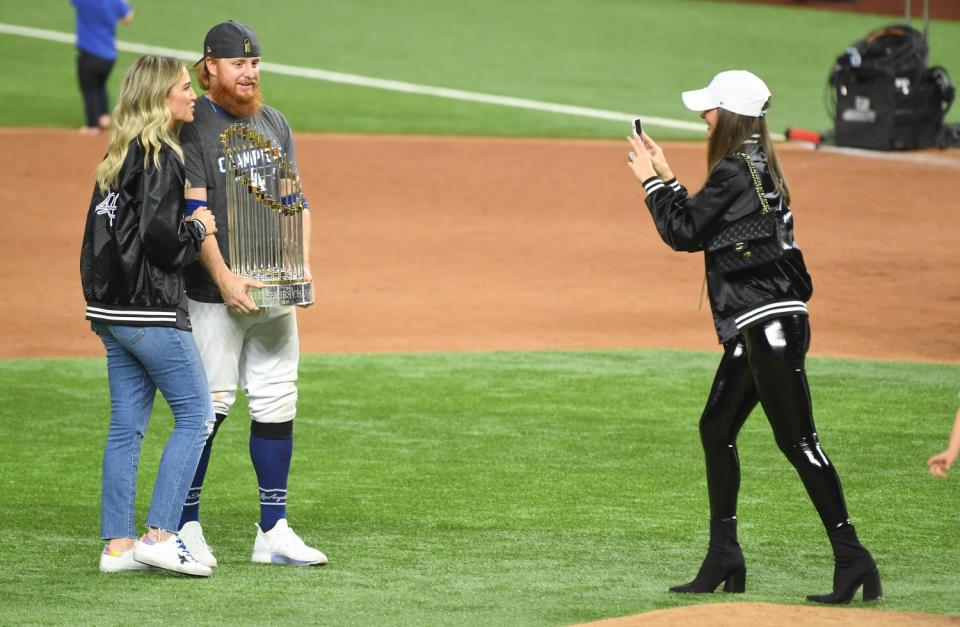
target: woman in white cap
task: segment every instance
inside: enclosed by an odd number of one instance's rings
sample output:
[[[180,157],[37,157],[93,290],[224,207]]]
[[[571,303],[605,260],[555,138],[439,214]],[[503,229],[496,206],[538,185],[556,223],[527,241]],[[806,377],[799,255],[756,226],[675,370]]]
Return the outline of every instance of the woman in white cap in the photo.
[[[685,106],[700,113],[708,128],[708,178],[700,191],[692,196],[675,178],[661,148],[646,134],[630,136],[629,167],[646,190],[646,202],[661,238],[676,251],[705,251],[706,281],[716,332],[724,350],[699,426],[706,464],[710,513],[710,541],[706,557],[695,579],[669,589],[675,592],[713,592],[722,582],[726,592],[744,592],[746,567],[736,531],[736,510],[740,476],[736,436],[758,401],[769,419],[779,448],[796,469],[826,529],[835,556],[834,589],[830,594],[807,596],[809,600],[825,603],[848,603],[862,584],[864,601],[879,599],[882,595],[878,569],[870,553],[861,545],[849,518],[838,474],[817,440],[804,362],[811,337],[806,304],[813,291],[801,252],[794,242],[789,190],[768,133],[764,115],[770,101],[770,91],[761,79],[745,70],[719,73],[706,88],[682,93]],[[753,220],[753,225],[776,225],[774,234],[765,242],[744,237],[744,222]],[[768,217],[759,220],[758,214],[766,210]]]

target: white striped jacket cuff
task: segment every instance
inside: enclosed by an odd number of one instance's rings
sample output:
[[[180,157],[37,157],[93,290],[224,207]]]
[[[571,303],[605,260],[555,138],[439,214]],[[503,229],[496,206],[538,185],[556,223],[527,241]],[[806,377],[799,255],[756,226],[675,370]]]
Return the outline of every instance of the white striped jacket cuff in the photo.
[[[665,187],[668,187],[675,192],[681,192],[682,187],[676,178],[671,179],[668,181],[664,181],[657,175],[646,180],[642,183],[648,195],[656,191]]]
[[[648,195],[656,191],[665,187],[665,185],[661,178],[657,176],[653,176],[646,180],[642,183]]]

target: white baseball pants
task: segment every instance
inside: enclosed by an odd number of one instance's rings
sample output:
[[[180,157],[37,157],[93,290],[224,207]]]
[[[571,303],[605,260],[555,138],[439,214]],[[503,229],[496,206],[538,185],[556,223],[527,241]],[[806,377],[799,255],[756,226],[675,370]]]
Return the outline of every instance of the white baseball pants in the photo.
[[[264,423],[282,423],[292,420],[296,414],[299,345],[295,306],[270,307],[248,314],[233,313],[224,304],[199,302],[187,298],[194,338],[202,360],[211,391],[215,413],[227,415],[236,399],[238,385],[242,387],[248,398],[250,414],[254,421]]]

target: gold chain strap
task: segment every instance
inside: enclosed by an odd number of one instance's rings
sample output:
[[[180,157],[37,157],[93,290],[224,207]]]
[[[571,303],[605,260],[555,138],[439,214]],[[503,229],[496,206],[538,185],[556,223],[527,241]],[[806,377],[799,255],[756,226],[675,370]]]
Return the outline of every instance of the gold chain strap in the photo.
[[[741,152],[737,153],[740,158],[744,160],[749,170],[754,183],[754,187],[761,203],[762,210],[761,212],[765,214],[770,212],[770,208],[761,184],[758,173],[751,159],[746,153]]]

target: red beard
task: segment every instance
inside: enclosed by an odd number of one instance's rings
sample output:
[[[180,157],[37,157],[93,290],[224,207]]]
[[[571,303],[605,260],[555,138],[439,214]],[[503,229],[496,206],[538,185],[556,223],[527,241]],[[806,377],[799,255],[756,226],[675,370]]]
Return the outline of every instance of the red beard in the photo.
[[[263,106],[263,100],[258,83],[252,92],[248,95],[241,97],[231,90],[223,87],[214,78],[207,93],[214,102],[238,118],[249,118],[261,110]]]

